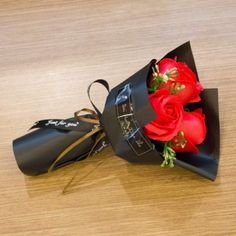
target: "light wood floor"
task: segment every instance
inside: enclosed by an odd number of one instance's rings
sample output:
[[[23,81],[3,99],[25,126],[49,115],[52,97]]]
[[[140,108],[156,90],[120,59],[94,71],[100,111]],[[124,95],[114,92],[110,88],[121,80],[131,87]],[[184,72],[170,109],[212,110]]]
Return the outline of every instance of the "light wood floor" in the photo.
[[[116,1],[34,0],[0,0],[0,236],[17,235],[67,235],[89,236],[94,235],[108,236],[145,235],[198,235],[236,235],[236,81],[236,0],[160,1],[151,0],[141,1],[122,0]],[[11,143],[13,139],[23,135],[35,121],[48,118],[69,118],[78,109],[90,106],[86,93],[87,86],[95,79],[107,79],[113,87],[131,75],[153,58],[161,58],[165,53],[190,39],[201,82],[205,88],[219,87],[221,134],[221,158],[218,178],[214,183],[179,167],[169,170],[154,166],[133,165],[115,156],[110,148],[101,154],[77,164],[66,167],[53,173],[35,177],[26,177],[18,169],[13,155]],[[77,170],[79,170],[75,180],[76,185],[70,194],[63,195],[61,191]],[[92,90],[98,105],[102,108],[106,93],[98,86]]]

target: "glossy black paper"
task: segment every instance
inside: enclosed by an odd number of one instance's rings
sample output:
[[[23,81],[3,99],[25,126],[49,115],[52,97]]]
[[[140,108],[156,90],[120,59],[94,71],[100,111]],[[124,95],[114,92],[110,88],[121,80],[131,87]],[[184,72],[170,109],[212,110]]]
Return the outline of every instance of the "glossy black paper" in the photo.
[[[60,128],[61,129],[56,129],[52,127],[46,128],[46,127],[35,130],[13,141],[13,148],[16,160],[19,167],[24,174],[29,175],[38,175],[47,172],[50,166],[53,162],[60,154],[66,148],[71,144],[77,140],[88,132],[92,129],[94,125],[88,123],[80,122],[79,126],[73,131],[68,130]],[[94,143],[94,137],[87,139],[71,151],[60,160],[56,166],[58,168],[77,160],[81,160],[85,158],[92,147]],[[75,122],[74,118],[70,119],[67,119],[71,122]]]
[[[147,80],[151,72],[151,68],[157,60],[152,60],[150,63],[126,80],[111,90],[107,98],[104,111],[101,120],[112,146],[116,154],[130,162],[155,163],[160,163],[162,159],[159,153],[159,147],[150,148],[146,147],[147,152],[143,152],[142,156],[137,154],[140,150],[143,150],[144,145],[148,146],[143,140],[149,139],[142,132],[143,139],[136,139],[135,142],[139,142],[135,149],[133,147],[128,141],[122,129],[123,129],[120,123],[119,113],[117,116],[117,109],[116,100],[128,85],[129,87],[133,110],[134,122],[126,119],[125,126],[137,127],[136,129],[132,128],[134,135],[137,128],[141,130],[143,126],[152,121],[156,116],[149,102],[147,87]],[[202,107],[203,112],[206,116],[207,136],[203,144],[198,145],[200,152],[196,155],[192,153],[178,153],[177,155],[176,164],[212,180],[214,180],[217,174],[219,159],[219,136],[219,123],[218,100],[218,93],[217,89],[205,89],[201,94],[202,99],[201,103],[194,104],[189,107],[191,109],[199,107]],[[190,43],[188,42],[167,54],[164,58],[175,58],[179,61],[185,62],[192,70],[198,76],[191,48]],[[135,122],[135,125],[131,124]]]
[[[147,138],[142,129],[148,123],[155,119],[156,115],[149,102],[147,86],[147,80],[156,61],[152,60],[151,62],[126,80],[111,90],[108,95],[103,113],[100,119],[101,124],[113,149],[116,154],[130,162],[151,163],[156,163],[160,164],[162,160],[160,153],[161,149],[158,145]],[[83,122],[75,128],[65,128],[62,121],[58,126],[54,127],[57,120],[53,120],[46,128],[45,122],[49,120],[37,123],[34,127],[38,129],[24,136],[13,141],[13,147],[17,164],[24,174],[31,175],[36,175],[47,172],[48,168],[63,150],[92,129],[94,125]],[[219,131],[218,89],[206,89],[201,93],[202,101],[199,103],[188,105],[190,110],[202,106],[203,112],[206,116],[207,136],[203,144],[198,145],[200,152],[196,155],[192,153],[177,153],[176,164],[212,180],[216,179],[219,161],[220,136]],[[95,141],[95,137],[91,137],[82,143],[66,155],[55,167],[58,168],[72,162],[86,158]],[[169,53],[164,57],[175,58],[179,61],[185,62],[192,70],[198,76],[189,41]],[[108,89],[108,85],[105,80],[100,82]],[[99,115],[101,113],[95,108]],[[72,119],[73,123],[77,121]]]

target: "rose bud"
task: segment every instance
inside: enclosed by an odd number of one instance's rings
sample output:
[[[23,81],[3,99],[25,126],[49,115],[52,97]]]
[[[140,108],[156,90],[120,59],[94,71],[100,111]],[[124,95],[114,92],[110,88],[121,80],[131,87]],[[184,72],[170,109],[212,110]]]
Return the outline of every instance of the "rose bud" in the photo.
[[[170,90],[172,94],[176,94],[180,99],[182,104],[184,105],[188,103],[196,102],[200,101],[199,93],[203,89],[201,85],[197,80],[196,76],[188,66],[184,63],[168,58],[165,58],[159,62],[157,68],[157,74],[156,78],[152,73],[150,80],[150,87],[157,81],[159,86],[155,86],[155,90],[161,87],[165,87]],[[162,80],[162,82],[159,81]]]
[[[181,124],[183,119],[183,111],[184,113],[183,107],[179,99],[176,95],[171,95],[169,91],[165,88],[161,88],[154,93],[149,95],[150,102],[154,110],[157,115],[156,119],[155,119],[144,127],[144,131],[148,137],[154,140],[163,141],[168,141],[172,139],[177,133],[180,129]]]
[[[177,135],[177,136],[172,139],[171,143],[171,147],[177,152],[191,152],[198,153],[198,148],[194,145],[200,144],[203,142],[206,136],[206,134],[205,115],[202,113],[202,109],[196,109],[195,111],[189,112],[184,111],[183,116],[183,120],[180,126],[180,130]]]

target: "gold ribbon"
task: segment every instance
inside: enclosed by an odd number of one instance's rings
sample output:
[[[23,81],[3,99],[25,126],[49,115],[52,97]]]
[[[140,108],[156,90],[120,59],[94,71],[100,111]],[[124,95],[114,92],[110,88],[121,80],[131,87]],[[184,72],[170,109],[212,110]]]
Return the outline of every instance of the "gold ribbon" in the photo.
[[[60,154],[51,165],[48,170],[48,172],[49,172],[53,171],[60,160],[68,153],[84,141],[92,136],[97,133],[98,133],[103,130],[103,129],[100,124],[99,118],[96,112],[88,108],[84,108],[74,113],[74,116],[77,120],[85,122],[90,123],[97,125],[96,127],[89,132],[85,134],[85,135],[81,137],[73,143],[69,145],[66,149],[61,152]],[[94,149],[97,145],[106,135],[104,131],[97,137],[97,138],[93,146],[88,154],[88,157],[90,157]],[[92,115],[93,118],[89,118],[79,115],[83,112],[87,112],[85,113]]]
[[[91,103],[95,110],[96,111],[86,108],[85,108],[74,113],[74,116],[77,120],[90,123],[95,125],[93,130],[92,128],[92,130],[81,137],[73,143],[71,144],[63,151],[60,154],[51,165],[48,170],[48,172],[49,172],[53,171],[60,160],[68,153],[84,141],[92,136],[97,133],[98,133],[98,135],[96,139],[94,144],[86,157],[90,157],[98,143],[104,138],[106,137],[106,135],[101,125],[100,124],[99,116],[101,116],[101,113],[92,101],[90,95],[90,90],[93,84],[98,83],[104,86],[109,93],[109,85],[106,80],[98,79],[91,83],[88,88],[87,91],[88,96]],[[64,188],[63,190],[63,194],[67,192],[68,187],[70,186],[74,179],[77,173],[78,172],[76,172],[71,179]],[[83,112],[84,112],[91,115],[89,118],[85,116],[81,116],[82,111]]]

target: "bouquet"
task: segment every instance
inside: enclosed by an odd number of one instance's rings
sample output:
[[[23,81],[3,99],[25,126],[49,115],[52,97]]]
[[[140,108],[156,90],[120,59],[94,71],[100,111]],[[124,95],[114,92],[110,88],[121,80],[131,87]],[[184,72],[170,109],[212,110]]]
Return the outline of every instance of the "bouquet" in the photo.
[[[216,178],[219,160],[219,127],[218,94],[217,89],[204,89],[200,84],[191,48],[189,41],[169,53],[158,61],[154,59],[143,68],[111,90],[107,82],[103,80],[95,80],[88,88],[88,95],[94,110],[85,108],[75,112],[74,117],[67,119],[53,119],[37,121],[32,127],[33,131],[13,141],[13,147],[17,164],[24,174],[31,175],[36,175],[51,171],[73,162],[82,160],[96,154],[110,144],[116,155],[130,162],[151,163],[156,163],[164,167],[172,167],[178,165],[212,180]],[[107,89],[108,94],[103,112],[100,112],[90,98],[90,87],[97,83],[101,84]]]

